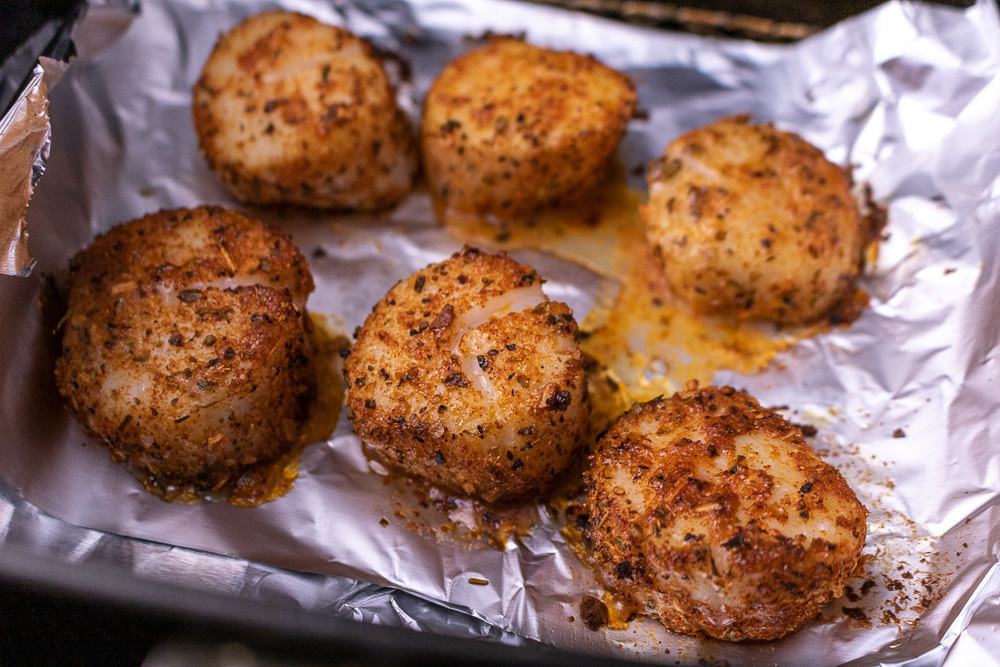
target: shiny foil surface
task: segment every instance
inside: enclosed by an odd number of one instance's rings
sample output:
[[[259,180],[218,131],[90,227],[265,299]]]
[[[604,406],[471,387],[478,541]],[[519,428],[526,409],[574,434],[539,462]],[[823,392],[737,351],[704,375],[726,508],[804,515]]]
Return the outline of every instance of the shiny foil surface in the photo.
[[[872,301],[858,320],[788,346],[760,373],[719,372],[714,381],[743,388],[796,423],[815,426],[814,448],[841,472],[870,511],[865,570],[845,597],[828,605],[817,620],[776,643],[730,644],[679,637],[648,618],[594,631],[583,626],[579,608],[583,596],[601,597],[603,590],[567,543],[560,514],[540,504],[532,531],[497,546],[468,542],[441,528],[449,519],[373,469],[343,415],[329,440],[306,447],[293,490],[255,509],[211,501],[192,506],[167,503],[150,494],[82,432],[62,405],[52,379],[55,325],[43,306],[48,282],[58,284],[70,257],[102,230],[159,209],[214,203],[235,208],[289,230],[310,262],[317,285],[307,308],[331,329],[349,334],[395,281],[458,250],[462,243],[436,222],[427,194],[419,190],[393,211],[377,216],[244,207],[231,198],[200,155],[191,120],[191,89],[218,35],[266,5],[240,1],[146,1],[135,15],[128,6],[95,5],[73,34],[82,54],[48,92],[52,148],[26,214],[35,269],[29,278],[0,276],[0,386],[0,541],[46,549],[68,562],[111,562],[142,576],[267,601],[288,598],[317,613],[513,643],[536,641],[595,654],[665,663],[729,660],[730,664],[999,664],[1000,582],[1000,376],[996,348],[1000,333],[1000,25],[995,2],[982,0],[966,10],[895,1],[795,44],[781,46],[660,31],[537,5],[502,1],[320,2],[289,0],[274,3],[353,30],[409,65],[396,68],[403,107],[416,120],[422,95],[441,67],[486,32],[522,34],[535,44],[590,53],[635,79],[643,113],[633,120],[617,155],[630,186],[644,196],[643,166],[683,131],[741,112],[804,136],[837,164],[847,165],[889,214],[877,259],[860,282]],[[546,293],[571,305],[580,321],[615,281],[587,267],[527,245],[510,251],[547,278]]]

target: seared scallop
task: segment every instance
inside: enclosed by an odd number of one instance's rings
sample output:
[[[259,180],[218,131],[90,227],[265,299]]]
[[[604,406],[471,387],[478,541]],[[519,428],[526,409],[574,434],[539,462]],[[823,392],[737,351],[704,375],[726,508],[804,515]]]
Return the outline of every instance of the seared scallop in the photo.
[[[672,631],[729,640],[775,639],[795,630],[818,613],[822,605],[841,595],[857,566],[865,540],[867,511],[837,471],[817,456],[797,428],[744,392],[728,387],[695,387],[670,397],[635,405],[600,439],[586,474],[589,520],[586,537],[596,567],[610,587],[642,612],[658,617]]]
[[[784,323],[805,323],[822,318],[853,293],[871,233],[867,219],[861,215],[852,194],[850,173],[826,159],[821,151],[798,136],[767,125],[752,125],[746,115],[723,119],[680,136],[668,146],[663,157],[652,162],[648,168],[649,200],[643,210],[648,238],[662,260],[663,272],[672,291],[699,312]]]
[[[445,213],[509,219],[529,214],[545,206],[566,202],[581,195],[601,177],[635,110],[636,96],[631,79],[588,56],[540,48],[512,38],[497,38],[449,63],[433,83],[424,100],[421,139],[423,163],[432,194],[439,209]]]
[[[249,203],[287,203],[326,208],[373,210],[393,204],[409,193],[418,164],[413,128],[396,103],[396,93],[383,66],[370,45],[345,29],[327,25],[305,15],[276,10],[250,17],[221,36],[206,62],[194,90],[193,117],[202,152],[236,197]]]
[[[449,492],[490,502],[530,498],[546,491],[557,476],[573,462],[584,439],[589,411],[582,356],[576,341],[577,325],[568,306],[547,299],[538,273],[503,254],[486,254],[467,248],[441,263],[431,265],[396,284],[372,311],[361,328],[346,364],[347,400],[353,427],[373,458],[398,471],[424,479]]]
[[[158,212],[113,228],[71,259],[68,283],[68,309],[62,325],[62,349],[55,371],[58,388],[84,429],[108,447],[114,460],[124,462],[150,487],[164,493],[176,491],[198,495],[237,492],[257,482],[294,447],[314,382],[304,305],[313,284],[305,259],[284,234],[232,211],[207,207]]]

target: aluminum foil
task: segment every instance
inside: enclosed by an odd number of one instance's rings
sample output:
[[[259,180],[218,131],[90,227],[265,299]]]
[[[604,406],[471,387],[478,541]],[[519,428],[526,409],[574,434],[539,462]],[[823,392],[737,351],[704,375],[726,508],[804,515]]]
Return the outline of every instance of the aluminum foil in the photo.
[[[0,279],[0,332],[7,344],[0,360],[0,472],[0,536],[8,544],[44,545],[70,563],[89,558],[115,562],[147,577],[200,585],[262,600],[289,597],[318,612],[509,641],[537,641],[608,656],[667,662],[709,660],[787,664],[998,664],[1000,433],[1000,372],[995,348],[1000,331],[998,237],[1000,226],[1000,18],[992,0],[982,0],[966,10],[895,1],[789,47],[707,38],[642,28],[541,6],[502,1],[269,2],[347,27],[405,58],[413,72],[399,87],[405,108],[416,115],[421,94],[442,66],[485,31],[520,33],[539,45],[589,52],[636,79],[644,116],[633,121],[619,153],[633,187],[642,190],[641,167],[679,133],[727,114],[746,112],[801,134],[855,174],[888,209],[887,237],[862,286],[872,295],[871,305],[855,323],[796,343],[759,374],[720,373],[716,381],[737,385],[821,432],[814,444],[844,475],[870,510],[867,570],[845,598],[829,605],[816,622],[776,643],[736,645],[678,637],[649,620],[637,619],[623,629],[587,630],[579,619],[579,599],[602,591],[565,542],[559,518],[540,507],[532,534],[477,549],[436,529],[445,520],[373,472],[345,419],[329,440],[306,448],[294,489],[286,496],[251,510],[217,502],[186,506],[165,503],[146,492],[61,410],[53,384],[52,325],[37,307],[48,275],[57,279],[72,254],[109,226],[159,209],[210,203],[231,206],[286,227],[309,258],[318,285],[307,306],[334,328],[349,332],[396,280],[457,250],[458,241],[435,223],[427,196],[418,192],[392,212],[378,218],[243,207],[231,199],[199,155],[189,112],[192,86],[218,34],[266,5],[240,1],[148,1],[122,37],[98,56],[77,60],[50,94],[51,155],[27,216],[37,269],[31,277]],[[581,320],[609,279],[546,253],[520,247],[514,256],[539,268],[550,294],[571,304]],[[95,16],[75,36],[97,43],[122,17]]]
[[[40,26],[0,64],[0,192],[0,274],[28,276],[35,263],[28,250],[27,227],[25,213],[35,186],[45,169],[49,148],[50,132],[47,113],[47,89],[56,83],[65,70],[67,59],[75,54],[70,34],[83,9],[83,3],[69,9],[66,16],[50,20]]]

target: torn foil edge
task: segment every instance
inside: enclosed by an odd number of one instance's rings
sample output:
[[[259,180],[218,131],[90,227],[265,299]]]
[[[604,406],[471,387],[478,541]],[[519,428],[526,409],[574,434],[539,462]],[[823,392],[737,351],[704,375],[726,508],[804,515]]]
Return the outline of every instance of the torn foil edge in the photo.
[[[0,274],[28,277],[36,263],[28,249],[28,232],[25,214],[33,192],[45,170],[49,154],[51,129],[47,113],[48,90],[61,78],[76,50],[70,33],[86,13],[86,2],[78,2],[61,17],[51,20],[26,38],[11,57],[4,61],[0,74],[10,81],[17,82],[23,78],[24,84],[15,83],[7,90],[16,89],[17,93],[12,100],[4,100],[3,115],[0,119]]]
[[[138,0],[108,0],[98,3],[91,0],[74,8],[54,26],[47,28],[56,32],[47,43],[16,97],[0,119],[0,275],[29,277],[36,263],[28,248],[28,229],[26,214],[33,193],[46,169],[51,144],[51,127],[48,114],[48,92],[60,79],[77,53],[77,44],[70,34],[93,13],[101,16],[116,15],[118,19],[110,31],[102,32],[97,40],[84,40],[79,55],[86,60],[116,41],[141,10]]]
[[[25,277],[30,275],[36,261],[29,253],[26,212],[34,189],[45,170],[50,148],[51,131],[47,109],[48,104],[45,71],[40,62],[33,70],[30,79],[9,110],[0,121],[0,242],[3,252],[0,262],[0,273]]]

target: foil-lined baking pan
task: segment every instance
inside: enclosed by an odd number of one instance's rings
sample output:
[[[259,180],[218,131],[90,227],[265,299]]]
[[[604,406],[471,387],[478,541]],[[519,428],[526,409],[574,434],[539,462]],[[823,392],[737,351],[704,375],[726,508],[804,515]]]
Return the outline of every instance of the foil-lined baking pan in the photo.
[[[68,562],[107,561],[146,578],[199,586],[257,600],[293,599],[308,610],[442,633],[492,637],[507,642],[537,641],[601,656],[668,662],[708,659],[787,664],[966,664],[1000,652],[993,630],[998,591],[996,515],[998,490],[997,301],[1000,210],[1000,21],[995,3],[983,0],[966,10],[895,1],[788,46],[699,36],[621,23],[558,8],[511,2],[277,2],[355,31],[409,63],[410,76],[400,81],[400,99],[415,118],[422,93],[444,64],[485,32],[517,33],[542,46],[588,52],[634,77],[644,113],[633,121],[618,153],[624,180],[642,199],[642,167],[680,133],[725,115],[744,112],[800,134],[853,172],[888,212],[885,238],[862,284],[871,304],[856,322],[803,339],[784,349],[761,371],[721,370],[713,380],[738,386],[819,431],[813,446],[842,472],[871,512],[865,573],[845,598],[829,605],[815,622],[777,643],[737,645],[675,637],[653,621],[638,619],[621,629],[588,630],[579,619],[580,597],[602,591],[566,542],[559,514],[540,504],[531,534],[476,548],[439,530],[448,521],[375,473],[343,418],[330,439],[305,449],[295,487],[284,497],[251,510],[213,501],[194,506],[165,503],[147,492],[82,433],[61,406],[51,379],[54,325],[38,305],[73,253],[111,225],[163,208],[215,203],[240,209],[288,229],[309,258],[318,286],[307,307],[331,328],[350,333],[393,282],[459,248],[462,240],[436,222],[426,194],[418,191],[394,211],[376,217],[246,207],[231,199],[199,154],[190,119],[191,87],[218,34],[265,5],[181,0],[92,10],[73,34],[83,44],[125,30],[101,51],[86,48],[47,95],[52,145],[26,215],[35,269],[28,278],[3,277],[0,330],[9,343],[0,359],[0,467],[4,481],[0,531],[6,545],[46,549]],[[615,279],[552,249],[522,244],[509,250],[548,279],[546,290],[569,303],[582,321]]]

